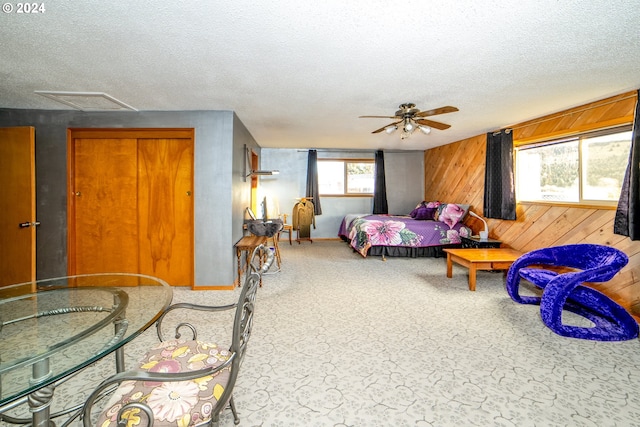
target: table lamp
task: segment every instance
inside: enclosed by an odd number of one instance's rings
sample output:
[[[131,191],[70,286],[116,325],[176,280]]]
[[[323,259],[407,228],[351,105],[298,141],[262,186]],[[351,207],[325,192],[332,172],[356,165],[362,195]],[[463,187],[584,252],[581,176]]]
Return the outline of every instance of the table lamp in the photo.
[[[480,240],[484,241],[488,240],[488,237],[489,231],[487,222],[481,217],[475,213],[469,210],[469,214],[474,217],[479,219],[483,222],[485,227],[484,230],[479,232]]]

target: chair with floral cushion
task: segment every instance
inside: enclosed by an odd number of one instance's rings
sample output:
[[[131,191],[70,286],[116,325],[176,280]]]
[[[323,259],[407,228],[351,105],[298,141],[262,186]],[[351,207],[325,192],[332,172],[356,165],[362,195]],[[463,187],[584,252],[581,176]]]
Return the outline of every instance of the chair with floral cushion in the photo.
[[[119,373],[101,383],[88,398],[83,409],[83,423],[85,427],[93,425],[102,427],[115,426],[168,426],[183,427],[201,425],[218,426],[221,412],[229,406],[233,414],[235,424],[240,423],[234,403],[232,393],[251,333],[256,295],[261,276],[270,268],[274,258],[273,251],[260,245],[252,253],[245,280],[237,303],[221,306],[208,306],[180,303],[172,305],[156,323],[160,343],[149,351],[142,359],[138,369]],[[198,339],[196,328],[191,323],[181,322],[175,327],[175,339],[164,340],[162,324],[169,312],[179,309],[190,309],[208,312],[235,309],[230,347]],[[117,388],[95,423],[91,414],[94,403],[117,384]],[[191,339],[182,338],[180,331],[184,328],[190,329],[192,335]]]
[[[546,326],[560,336],[602,341],[622,341],[637,338],[639,331],[638,323],[624,308],[600,292],[582,284],[586,282],[596,283],[610,281],[628,262],[627,255],[615,248],[596,244],[574,244],[539,249],[524,254],[512,264],[507,274],[506,285],[507,292],[514,301],[523,304],[540,304],[540,315]],[[590,321],[592,326],[569,325],[563,322],[563,309],[572,312]],[[520,279],[526,280],[542,290],[542,296],[520,295]],[[562,270],[556,271],[559,266]],[[562,271],[568,269],[572,271]]]

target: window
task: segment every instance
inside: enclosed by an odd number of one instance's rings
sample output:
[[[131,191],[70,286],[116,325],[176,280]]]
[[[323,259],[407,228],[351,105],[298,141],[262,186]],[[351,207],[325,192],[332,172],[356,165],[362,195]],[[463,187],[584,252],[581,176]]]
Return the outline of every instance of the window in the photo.
[[[606,131],[594,132],[566,139],[528,146],[519,147],[516,152],[516,173],[517,197],[519,201],[525,201],[588,204],[615,204],[619,198],[623,179],[629,156],[632,133],[629,126]]]
[[[318,159],[318,179],[319,190],[321,195],[334,196],[359,195],[372,195],[374,189],[375,167],[373,160],[349,159]]]

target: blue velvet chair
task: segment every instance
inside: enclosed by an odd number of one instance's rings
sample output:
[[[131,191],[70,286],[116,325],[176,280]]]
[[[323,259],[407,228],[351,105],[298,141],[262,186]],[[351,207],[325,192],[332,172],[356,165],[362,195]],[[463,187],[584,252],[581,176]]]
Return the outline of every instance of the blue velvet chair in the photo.
[[[573,244],[535,250],[525,254],[516,260],[509,269],[506,281],[507,292],[514,301],[523,304],[539,304],[541,317],[546,326],[561,336],[603,341],[619,341],[632,339],[638,337],[638,323],[625,309],[605,295],[594,289],[583,285],[584,282],[605,282],[610,280],[629,262],[626,254],[612,247],[593,244]],[[562,313],[564,309],[582,316],[593,323],[592,327],[569,325],[562,323]],[[520,295],[520,279],[527,280],[542,290],[541,296],[532,296]],[[561,273],[543,268],[545,266],[568,267],[575,271]]]

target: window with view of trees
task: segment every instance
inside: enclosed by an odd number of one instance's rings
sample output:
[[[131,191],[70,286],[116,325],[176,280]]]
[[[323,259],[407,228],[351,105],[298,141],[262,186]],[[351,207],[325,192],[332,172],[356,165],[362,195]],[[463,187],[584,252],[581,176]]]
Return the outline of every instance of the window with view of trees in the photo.
[[[335,196],[346,195],[372,195],[374,190],[375,166],[373,160],[318,159],[318,180],[319,190],[321,195]]]
[[[628,160],[631,141],[631,131],[629,127],[590,133],[567,139],[520,147],[516,151],[516,197],[520,201],[590,204],[590,203],[615,204],[619,198],[623,179]]]

